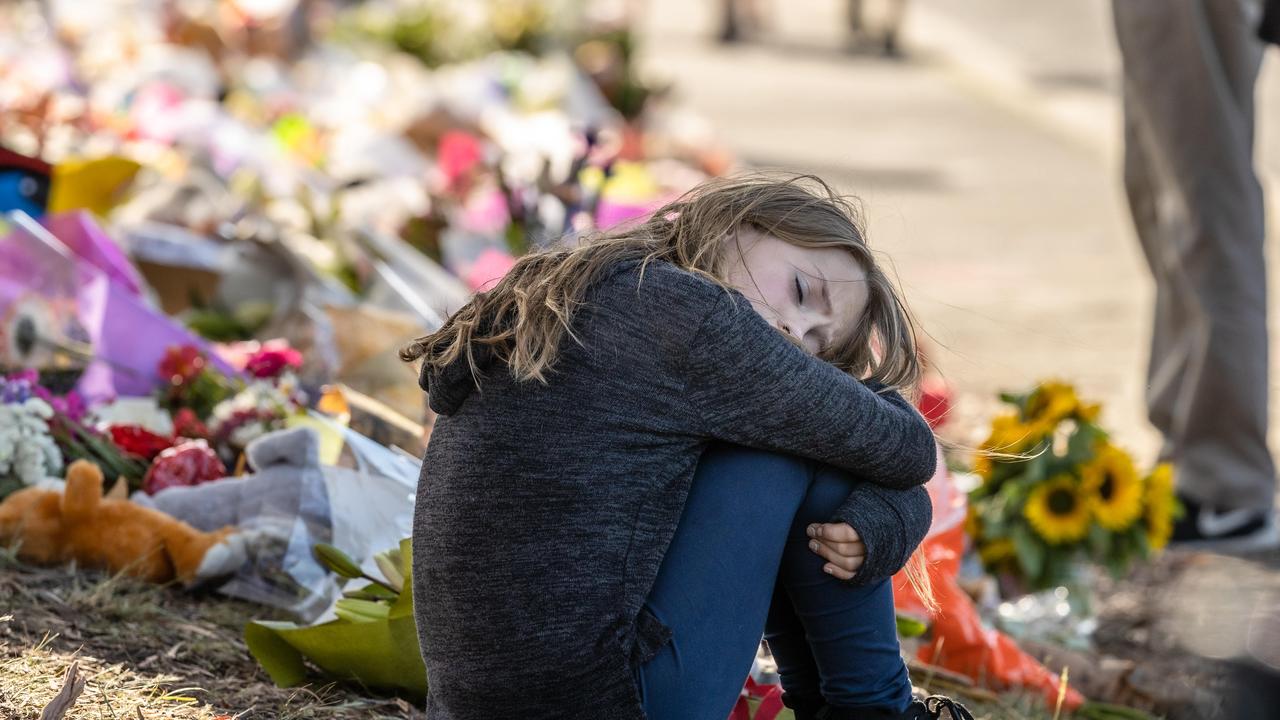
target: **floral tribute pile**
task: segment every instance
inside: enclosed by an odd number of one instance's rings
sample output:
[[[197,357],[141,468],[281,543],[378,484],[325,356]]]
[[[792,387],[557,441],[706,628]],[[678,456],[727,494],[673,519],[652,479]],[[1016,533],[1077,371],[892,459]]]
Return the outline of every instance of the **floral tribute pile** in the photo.
[[[979,449],[973,466],[982,483],[970,493],[967,529],[988,572],[1017,580],[1025,589],[1037,590],[1072,584],[1082,561],[1103,565],[1118,577],[1136,560],[1149,558],[1167,545],[1179,508],[1174,492],[1171,466],[1162,463],[1144,473],[1126,451],[1111,442],[1108,434],[1098,423],[1101,405],[1082,402],[1073,386],[1051,380],[1026,393],[1002,395],[1002,400],[1014,409],[993,419],[990,435]]]
[[[308,398],[294,373],[302,364],[302,355],[281,341],[249,342],[221,346],[220,353],[238,373],[220,373],[204,351],[192,345],[171,347],[156,369],[158,389],[154,398],[131,398],[88,406],[75,390],[59,396],[44,384],[36,371],[25,371],[0,378],[0,499],[20,488],[58,477],[65,466],[76,459],[87,458],[102,466],[109,477],[121,479],[130,491],[142,490],[150,495],[168,487],[194,485],[227,477],[241,467],[244,448],[255,438],[286,426],[289,419],[306,409]]]

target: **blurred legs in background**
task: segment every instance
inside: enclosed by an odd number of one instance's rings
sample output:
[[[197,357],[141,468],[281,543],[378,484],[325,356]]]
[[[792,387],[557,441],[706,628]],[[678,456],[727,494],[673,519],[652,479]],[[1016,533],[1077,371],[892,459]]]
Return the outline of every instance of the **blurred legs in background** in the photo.
[[[852,50],[861,51],[869,40],[878,45],[885,56],[896,57],[900,55],[899,40],[908,0],[882,0],[882,13],[876,23],[868,23],[867,0],[846,0],[849,46]],[[720,29],[717,37],[721,42],[732,43],[750,39],[762,30],[764,23],[760,0],[720,0]],[[873,27],[879,30],[878,38],[871,31]]]
[[[882,50],[886,56],[895,57],[900,54],[899,37],[906,10],[907,0],[885,0],[885,8],[881,24],[882,33],[879,39]],[[851,40],[856,43],[864,39],[867,35],[868,25],[866,21],[865,0],[848,0],[848,20]]]
[[[1254,88],[1264,47],[1257,34],[1260,7],[1256,0],[1113,0],[1115,28],[1123,61],[1125,126],[1125,183],[1135,227],[1157,287],[1147,388],[1149,417],[1166,439],[1161,458],[1175,463],[1179,492],[1187,511],[1174,532],[1174,542],[1213,542],[1228,550],[1278,544],[1274,515],[1275,467],[1267,446],[1268,358],[1262,191],[1253,170]]]

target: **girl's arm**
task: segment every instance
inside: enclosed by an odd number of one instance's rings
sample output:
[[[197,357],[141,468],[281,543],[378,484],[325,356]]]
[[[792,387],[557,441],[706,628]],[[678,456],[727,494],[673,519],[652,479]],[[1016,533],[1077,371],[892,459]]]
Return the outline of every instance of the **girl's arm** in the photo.
[[[891,489],[868,483],[859,483],[834,515],[833,522],[845,522],[858,533],[865,547],[865,556],[862,564],[848,582],[854,585],[866,585],[891,577],[904,567],[912,554],[929,531],[932,520],[932,502],[927,490],[922,485],[904,489]]]
[[[807,457],[847,470],[862,479],[883,487],[904,489],[923,484],[934,474],[936,458],[933,434],[922,416],[895,391],[876,392],[880,387],[863,383],[791,343],[760,316],[742,296],[723,294],[703,319],[691,341],[686,360],[688,398],[699,415],[702,431],[715,439]]]

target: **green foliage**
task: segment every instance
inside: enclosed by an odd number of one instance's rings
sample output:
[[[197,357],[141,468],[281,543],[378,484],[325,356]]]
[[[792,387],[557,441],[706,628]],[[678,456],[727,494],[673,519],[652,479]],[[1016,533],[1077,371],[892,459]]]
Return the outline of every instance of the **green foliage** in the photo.
[[[344,594],[334,609],[339,619],[318,625],[306,627],[287,622],[253,621],[245,627],[245,640],[251,653],[278,686],[291,687],[306,681],[309,662],[328,677],[357,683],[366,687],[400,692],[417,699],[425,697],[428,688],[425,668],[422,662],[412,610],[412,585],[404,582],[400,591],[393,589],[394,578],[370,579],[347,556],[331,546],[318,546],[314,553],[327,566],[341,569],[340,575],[347,578],[364,577],[372,581],[369,585]],[[384,559],[397,561],[397,572],[404,578],[411,573],[411,545],[406,538],[398,548],[382,555]]]
[[[896,623],[898,635],[903,638],[911,638],[923,636],[928,630],[927,623],[919,619],[912,617],[899,614],[896,617]]]

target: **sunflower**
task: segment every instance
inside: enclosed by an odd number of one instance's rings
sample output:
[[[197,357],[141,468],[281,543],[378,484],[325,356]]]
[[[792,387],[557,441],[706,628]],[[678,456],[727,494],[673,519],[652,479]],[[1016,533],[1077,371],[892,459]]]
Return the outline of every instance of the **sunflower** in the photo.
[[[1016,557],[1016,551],[1012,540],[1005,538],[998,538],[980,546],[978,551],[983,564],[988,567],[992,567],[1003,561]]]
[[[1079,420],[1090,423],[1095,423],[1101,412],[1101,403],[1081,403],[1078,408],[1076,414]]]
[[[992,477],[993,469],[993,462],[987,451],[981,449],[975,453],[972,464],[972,471],[980,477],[985,484]]]
[[[1080,403],[1075,390],[1071,385],[1059,381],[1051,380],[1042,383],[1032,392],[1027,401],[1024,416],[1029,423],[1043,423],[1050,426],[1054,425],[1059,421],[1072,416],[1080,409]]]
[[[1042,539],[1051,544],[1065,544],[1081,540],[1087,534],[1091,517],[1088,501],[1082,494],[1078,483],[1070,475],[1060,475],[1036,486],[1028,497],[1023,510],[1025,517]]]
[[[989,438],[983,445],[983,449],[1001,453],[1017,453],[1036,445],[1045,435],[1036,425],[1024,423],[1019,419],[1016,413],[1009,413],[996,417],[992,422],[992,429]]]
[[[990,481],[994,473],[995,465],[1001,461],[1000,455],[1017,455],[1029,450],[1040,442],[1047,434],[1043,428],[1022,422],[1016,413],[1007,413],[992,419],[990,435],[980,446],[973,456],[972,469],[985,483]]]
[[[1167,544],[1172,533],[1173,523],[1180,510],[1175,496],[1172,466],[1167,463],[1162,463],[1154,468],[1146,481],[1145,504],[1145,519],[1148,546],[1154,551],[1162,550]]]
[[[1099,445],[1093,460],[1081,468],[1081,474],[1091,509],[1099,524],[1106,529],[1116,532],[1127,530],[1141,516],[1143,508],[1143,484],[1129,455],[1115,446],[1104,443]]]

